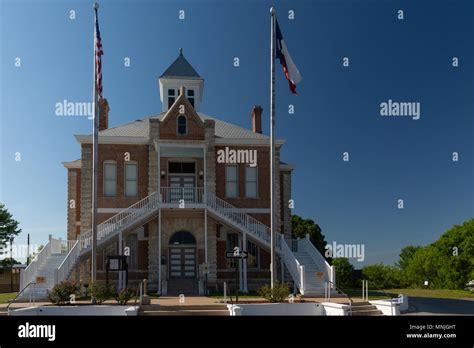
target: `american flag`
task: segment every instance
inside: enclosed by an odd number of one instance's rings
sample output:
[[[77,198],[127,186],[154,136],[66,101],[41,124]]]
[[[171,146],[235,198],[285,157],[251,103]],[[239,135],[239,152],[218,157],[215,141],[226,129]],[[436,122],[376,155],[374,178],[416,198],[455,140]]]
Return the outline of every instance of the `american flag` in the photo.
[[[95,63],[96,85],[96,92],[98,96],[98,100],[102,99],[102,72],[101,57],[103,54],[100,31],[99,29],[98,18],[97,8],[95,8],[95,33],[96,37],[95,38]]]

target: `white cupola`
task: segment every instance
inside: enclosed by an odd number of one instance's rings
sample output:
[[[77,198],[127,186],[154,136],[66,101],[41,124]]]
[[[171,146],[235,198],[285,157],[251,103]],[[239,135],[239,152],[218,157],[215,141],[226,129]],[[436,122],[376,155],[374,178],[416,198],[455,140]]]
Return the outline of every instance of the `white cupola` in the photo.
[[[185,86],[186,96],[197,112],[200,110],[200,105],[202,101],[204,81],[183,55],[183,50],[180,48],[178,57],[166,70],[159,78],[160,99],[162,103],[162,111],[166,112],[172,105],[179,95],[179,90],[181,86]]]

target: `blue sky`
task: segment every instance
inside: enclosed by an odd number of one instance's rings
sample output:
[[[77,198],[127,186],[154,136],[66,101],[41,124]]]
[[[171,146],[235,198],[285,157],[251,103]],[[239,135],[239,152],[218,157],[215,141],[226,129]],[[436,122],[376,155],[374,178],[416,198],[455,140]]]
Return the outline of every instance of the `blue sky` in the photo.
[[[100,1],[100,23],[104,48],[103,65],[104,95],[110,103],[109,127],[161,112],[157,79],[177,56],[179,47],[206,82],[201,112],[249,128],[251,105],[260,104],[264,107],[264,132],[268,132],[269,86],[269,7],[275,5],[285,41],[303,77],[296,97],[290,93],[281,69],[277,65],[277,136],[287,140],[281,159],[296,166],[293,178],[294,212],[319,223],[328,242],[365,244],[366,263],[396,261],[401,246],[431,243],[450,227],[473,217],[474,52],[472,42],[474,31],[474,4],[470,1],[377,1],[373,0],[265,1]],[[0,199],[21,223],[23,232],[15,242],[24,243],[28,232],[35,244],[45,243],[48,234],[66,237],[66,171],[61,162],[80,158],[79,146],[72,135],[90,133],[92,124],[86,117],[55,117],[55,104],[65,99],[72,101],[90,101],[92,96],[93,46],[93,14],[91,1],[22,1],[0,0],[1,77],[0,88]],[[421,103],[421,118],[417,121],[404,117],[383,118],[379,113],[380,103],[389,100]],[[350,67],[342,67],[342,57],[350,57]],[[452,57],[459,57],[459,68],[452,67]],[[288,104],[295,105],[295,115],[288,115]],[[453,151],[459,152],[460,162],[452,162]],[[404,210],[397,209],[397,199],[404,199]],[[350,152],[350,162],[342,162],[342,154]],[[288,10],[295,10],[295,20],[288,20]],[[233,67],[234,56],[240,58],[240,68]],[[398,9],[404,10],[404,20],[397,20]],[[124,57],[130,57],[131,67],[124,67]],[[185,20],[178,19],[179,10],[185,10]],[[70,9],[75,11],[76,20],[69,19]],[[16,57],[21,57],[21,67],[15,67]],[[15,152],[21,152],[21,161],[15,161]]]

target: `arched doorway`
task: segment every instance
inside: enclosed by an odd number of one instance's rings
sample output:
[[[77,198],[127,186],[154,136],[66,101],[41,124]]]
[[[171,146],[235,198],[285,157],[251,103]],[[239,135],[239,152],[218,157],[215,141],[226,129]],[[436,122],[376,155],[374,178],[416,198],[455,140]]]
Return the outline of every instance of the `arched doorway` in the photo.
[[[174,233],[171,237],[169,243],[169,274],[170,278],[181,279],[189,278],[188,279],[196,278],[196,240],[190,232],[184,231],[180,231]]]

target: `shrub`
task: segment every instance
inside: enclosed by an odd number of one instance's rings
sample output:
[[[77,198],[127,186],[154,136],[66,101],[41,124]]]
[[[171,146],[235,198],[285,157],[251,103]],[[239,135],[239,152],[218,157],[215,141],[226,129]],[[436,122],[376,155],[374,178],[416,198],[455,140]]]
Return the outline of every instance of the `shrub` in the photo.
[[[290,294],[290,290],[288,284],[285,283],[281,284],[278,283],[274,284],[274,286],[273,291],[269,285],[265,285],[261,287],[258,291],[259,295],[273,303],[278,302],[283,302],[288,298]]]
[[[104,283],[95,283],[91,285],[90,290],[91,296],[95,298],[97,303],[100,304],[109,299],[114,297],[115,293],[113,287]]]
[[[135,295],[135,291],[131,288],[126,288],[121,291],[117,293],[116,292],[115,298],[119,305],[126,305],[131,298]]]
[[[64,281],[55,285],[51,291],[49,292],[48,297],[49,301],[57,305],[62,305],[70,302],[71,296],[75,294],[78,288],[75,282],[69,281]]]

